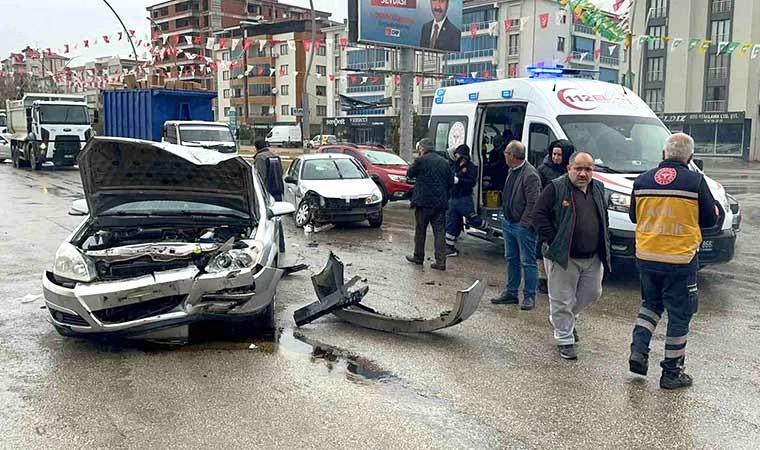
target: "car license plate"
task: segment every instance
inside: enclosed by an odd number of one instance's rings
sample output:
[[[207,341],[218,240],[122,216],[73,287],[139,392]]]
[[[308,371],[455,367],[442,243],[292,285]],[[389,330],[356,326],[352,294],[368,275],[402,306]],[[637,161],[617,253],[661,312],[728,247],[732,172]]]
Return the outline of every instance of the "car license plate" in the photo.
[[[706,240],[702,242],[700,247],[702,252],[703,251],[712,251],[714,247],[714,241],[710,240]]]

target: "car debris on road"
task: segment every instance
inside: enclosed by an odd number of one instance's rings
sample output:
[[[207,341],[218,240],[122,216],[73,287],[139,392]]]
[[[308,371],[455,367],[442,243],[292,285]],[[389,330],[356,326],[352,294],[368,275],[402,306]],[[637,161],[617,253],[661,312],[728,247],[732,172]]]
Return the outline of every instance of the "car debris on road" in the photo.
[[[358,326],[375,330],[393,333],[414,333],[431,332],[456,325],[466,320],[475,312],[484,293],[486,285],[481,280],[477,280],[467,289],[458,291],[456,302],[452,310],[442,312],[439,316],[430,318],[404,318],[383,314],[360,303],[368,291],[368,285],[357,290],[349,291],[349,288],[358,282],[360,277],[354,277],[348,283],[344,283],[344,265],[338,257],[331,252],[327,263],[321,272],[312,276],[315,290],[319,300],[295,311],[294,318],[299,327],[330,313],[345,321]]]

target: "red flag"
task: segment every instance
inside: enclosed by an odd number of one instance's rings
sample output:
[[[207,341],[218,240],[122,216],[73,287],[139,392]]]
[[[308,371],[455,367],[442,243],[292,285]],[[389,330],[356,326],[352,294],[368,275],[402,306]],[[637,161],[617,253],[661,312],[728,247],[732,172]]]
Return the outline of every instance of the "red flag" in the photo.
[[[193,44],[197,45],[201,45],[203,37],[199,35],[193,37]]]
[[[159,40],[161,36],[161,33],[158,31],[154,31],[152,34],[153,41],[154,40]]]
[[[123,32],[119,31],[121,32],[118,32],[118,40],[121,41],[123,37]]]
[[[594,58],[598,60],[599,58],[600,60],[602,50],[600,49],[596,49],[594,52]]]
[[[471,38],[475,38],[477,33],[479,29],[479,24],[477,23],[473,23],[470,27],[470,32]]]
[[[264,71],[264,67],[263,66],[259,66],[257,70],[258,75],[263,75]]]
[[[321,46],[321,39],[318,39],[314,41],[315,49],[316,51],[320,51],[319,50]]]
[[[341,50],[345,50],[345,47],[346,49],[348,43],[348,39],[345,37],[341,37],[339,43],[340,41],[340,44]]]
[[[544,29],[548,27],[549,19],[549,13],[544,13],[539,16],[540,20],[540,24],[542,29]]]
[[[303,39],[302,42],[302,46],[303,44],[304,51],[309,52],[310,50],[310,40],[308,39]]]
[[[224,49],[227,41],[227,38],[220,38],[219,41],[219,47],[220,49]]]
[[[485,70],[483,73],[483,77],[489,79],[491,78],[491,71],[489,70]]]
[[[22,63],[23,61],[23,55],[19,54],[12,54],[17,63]]]
[[[418,76],[415,77],[415,82],[417,86],[421,85],[422,83],[422,77]]]
[[[48,48],[46,49],[46,53],[48,56],[52,56],[53,54],[52,50],[50,49],[52,48]]]
[[[378,76],[373,76],[370,81],[372,84],[376,84],[380,81],[380,77]]]
[[[26,57],[32,59],[34,59],[36,56],[35,51],[32,49],[28,49],[26,53]]]
[[[354,75],[350,77],[351,84],[357,84],[358,80],[358,77]]]
[[[506,33],[509,33],[512,28],[512,23],[511,19],[505,19],[503,23],[504,23],[504,29]]]
[[[616,0],[613,6],[614,10],[617,11],[620,7],[625,1],[626,0]]]
[[[68,54],[69,52],[69,44],[64,44],[64,54]]]
[[[517,72],[517,66],[515,65],[513,65],[509,67],[509,76],[513,77],[516,76]]]
[[[572,60],[572,55],[569,55],[565,57],[564,62],[567,63],[571,62]]]
[[[136,32],[137,31],[129,29],[131,30],[128,30],[130,38],[131,37],[135,37]]]
[[[103,35],[102,37],[103,41],[107,44],[110,44],[110,37],[106,35]]]
[[[400,84],[400,75],[395,75],[394,78],[394,82],[396,86],[399,86]]]
[[[247,52],[248,48],[251,46],[252,42],[253,41],[249,38],[247,38],[244,40],[243,47],[243,51]]]
[[[329,74],[328,76],[330,80],[330,81],[334,81],[335,79],[335,75],[333,74]]]

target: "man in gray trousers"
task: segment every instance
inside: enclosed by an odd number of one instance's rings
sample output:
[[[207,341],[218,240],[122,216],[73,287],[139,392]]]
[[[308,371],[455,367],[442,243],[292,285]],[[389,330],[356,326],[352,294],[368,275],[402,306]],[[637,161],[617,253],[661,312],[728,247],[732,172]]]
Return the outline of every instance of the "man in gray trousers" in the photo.
[[[567,174],[555,179],[544,188],[534,209],[533,224],[543,242],[543,252],[547,275],[550,304],[550,321],[554,329],[554,336],[558,344],[560,356],[566,359],[577,359],[575,345],[578,337],[575,327],[578,314],[601,297],[604,270],[610,268],[608,226],[608,218],[603,183],[593,179],[594,157],[588,152],[575,152],[570,159]]]

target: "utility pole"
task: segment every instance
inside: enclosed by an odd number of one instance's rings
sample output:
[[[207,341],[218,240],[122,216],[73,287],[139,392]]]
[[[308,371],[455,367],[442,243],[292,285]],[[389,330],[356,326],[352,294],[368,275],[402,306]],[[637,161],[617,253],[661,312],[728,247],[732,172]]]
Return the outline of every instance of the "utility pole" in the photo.
[[[120,17],[109,3],[108,0],[103,0],[105,4],[106,4],[116,17],[122,26],[127,38],[129,41],[132,48],[135,60],[138,58],[137,52],[133,42],[130,34],[128,30]]]
[[[311,20],[311,42],[309,55],[305,74],[303,80],[302,107],[303,111],[302,120],[302,139],[311,139],[310,124],[309,104],[308,87],[308,82],[314,57],[314,50],[316,39],[316,18],[313,0],[310,0]]]
[[[411,48],[401,48],[399,54],[400,85],[399,114],[399,155],[408,162],[412,162],[413,144],[413,81],[415,50]]]

